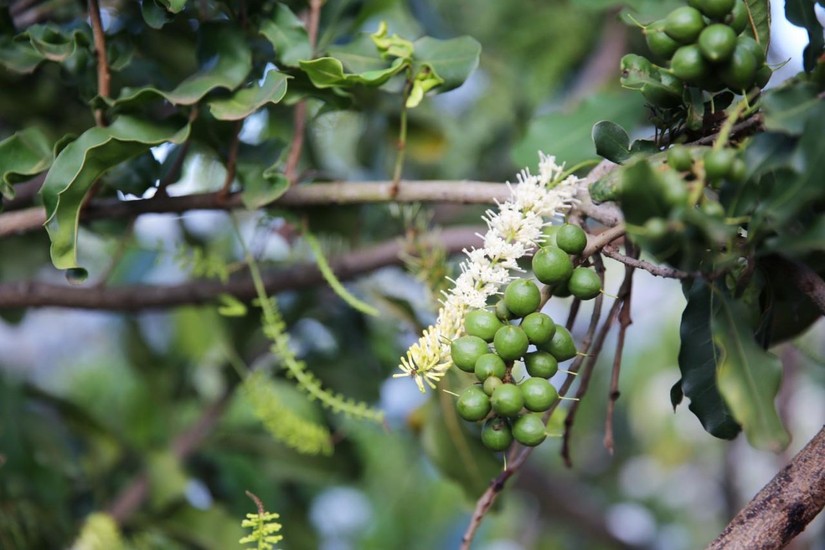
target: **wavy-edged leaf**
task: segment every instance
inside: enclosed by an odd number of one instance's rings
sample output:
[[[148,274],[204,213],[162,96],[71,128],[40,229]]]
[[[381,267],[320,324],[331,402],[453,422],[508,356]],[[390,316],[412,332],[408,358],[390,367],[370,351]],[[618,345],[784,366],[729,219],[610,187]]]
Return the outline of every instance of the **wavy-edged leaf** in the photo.
[[[477,67],[480,59],[481,47],[480,43],[472,37],[464,36],[446,40],[441,40],[426,36],[414,41],[414,65],[417,73],[417,68],[423,65],[428,66],[443,82],[438,89],[442,91],[446,91],[461,85]]]
[[[13,72],[21,74],[28,74],[34,71],[40,63],[44,61],[43,57],[28,41],[13,40],[7,37],[3,37],[0,41],[0,65]]]
[[[266,20],[262,22],[259,31],[274,47],[276,57],[281,64],[297,68],[299,61],[309,59],[312,55],[312,50],[304,23],[284,4],[278,4],[273,20]]]
[[[5,198],[10,199],[14,197],[14,191],[12,185],[28,179],[48,169],[51,164],[53,157],[52,143],[46,135],[37,127],[31,127],[17,132],[0,143],[0,192]]]
[[[611,121],[603,120],[598,122],[593,126],[592,133],[592,138],[595,145],[597,154],[612,162],[620,164],[630,157],[630,141],[629,136],[625,130],[619,125]]]
[[[276,200],[289,189],[289,181],[280,170],[280,163],[276,163],[262,171],[259,164],[239,164],[237,169],[238,177],[244,187],[241,196],[244,206],[250,210],[256,210],[265,206]]]
[[[778,358],[758,345],[746,320],[749,316],[744,304],[729,297],[721,291],[714,289],[711,322],[711,331],[714,343],[718,351],[717,360],[717,381],[720,392],[736,420],[741,424],[750,444],[757,448],[779,452],[788,445],[790,438],[777,413],[774,403],[781,382],[782,366]]]
[[[710,328],[711,310],[711,290],[703,281],[696,281],[686,293],[687,303],[681,319],[680,332],[681,345],[678,358],[679,366],[682,376],[677,394],[687,396],[690,400],[689,408],[698,419],[707,432],[722,439],[732,439],[739,433],[740,428],[723,399],[717,386],[715,350]],[[674,390],[671,390],[671,400],[675,407],[678,401],[674,400]]]
[[[356,85],[379,86],[387,82],[390,78],[404,69],[404,64],[402,60],[398,59],[389,67],[383,69],[373,70],[357,73],[345,73],[343,64],[339,59],[331,57],[323,57],[308,61],[303,61],[299,63],[302,70],[307,73],[314,86],[318,88],[344,87]]]
[[[771,17],[770,4],[769,0],[745,0],[749,18],[748,28],[746,29],[762,47],[766,53],[770,43],[770,29]]]
[[[266,73],[263,82],[254,84],[250,87],[239,90],[227,98],[208,101],[208,107],[212,115],[218,120],[242,120],[267,104],[280,102],[286,94],[288,76],[276,70],[272,70]]]
[[[786,0],[785,5],[785,14],[787,19],[793,24],[801,27],[805,29],[808,35],[809,43],[805,48],[803,54],[803,61],[804,69],[809,72],[816,66],[817,60],[825,47],[825,37],[823,37],[823,28],[819,23],[816,16],[814,2],[811,0]]]
[[[0,64],[9,70],[18,73],[27,74],[33,72],[41,62],[48,61],[63,62],[76,53],[79,48],[88,48],[91,41],[91,36],[89,28],[85,26],[66,31],[53,24],[37,24],[30,27],[24,32],[13,38],[5,37],[0,41]]]
[[[80,210],[86,195],[92,184],[101,174],[120,163],[147,151],[153,146],[166,142],[181,143],[188,137],[190,126],[186,124],[156,123],[128,116],[120,116],[109,127],[95,127],[85,132],[76,140],[66,146],[55,159],[41,189],[47,220],[45,225],[51,240],[50,252],[53,264],[59,269],[70,270],[80,278],[86,274],[77,264],[77,239]]]
[[[124,88],[117,100],[106,100],[111,106],[122,107],[159,97],[163,98],[175,105],[192,105],[199,101],[211,91],[217,89],[233,90],[244,83],[252,67],[252,57],[249,45],[244,35],[239,29],[227,25],[212,24],[204,26],[201,32],[201,40],[199,56],[204,62],[202,70],[184,80],[171,91],[163,91],[150,86],[138,88]]]

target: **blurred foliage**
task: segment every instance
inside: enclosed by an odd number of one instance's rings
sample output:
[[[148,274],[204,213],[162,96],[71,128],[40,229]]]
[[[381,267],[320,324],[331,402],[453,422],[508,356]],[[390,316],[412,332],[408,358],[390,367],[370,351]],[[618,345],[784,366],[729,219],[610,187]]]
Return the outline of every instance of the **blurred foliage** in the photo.
[[[240,521],[255,509],[244,491],[254,492],[282,524],[283,548],[456,548],[476,498],[502,466],[501,457],[481,450],[474,430],[456,417],[449,393],[420,397],[412,384],[390,378],[405,347],[432,319],[436,294],[401,269],[387,268],[346,286],[355,297],[380,309],[377,320],[354,310],[327,287],[278,294],[278,304],[293,353],[325,387],[384,409],[386,425],[366,424],[329,412],[299,393],[273,357],[256,306],[231,317],[219,314],[219,304],[135,314],[3,310],[0,331],[0,548],[234,548],[245,534]],[[225,213],[146,217],[133,223],[112,219],[79,226],[76,217],[94,178],[107,168],[96,196],[149,195],[164,183],[171,194],[221,189],[233,134],[241,129],[235,187],[244,186],[244,203],[255,208],[285,191],[284,152],[294,132],[294,105],[304,99],[310,115],[305,154],[299,169],[304,179],[386,180],[393,172],[402,106],[399,81],[389,79],[385,86],[316,88],[299,63],[311,50],[302,21],[308,13],[304,1],[103,1],[113,98],[98,98],[92,38],[83,2],[15,2],[0,4],[0,189],[9,208],[69,199],[70,211],[61,221],[71,260],[60,267],[84,266],[92,282],[119,285],[228,278],[245,267]],[[604,26],[615,21],[620,6],[658,18],[673,2],[560,0],[508,2],[457,0],[329,0],[323,7],[316,51],[338,54],[386,21],[391,35],[447,41],[466,34],[482,45],[479,66],[461,87],[426,99],[408,114],[406,178],[507,180],[544,150],[571,164],[596,157],[589,130],[598,119],[609,118],[639,132],[641,106],[635,94],[619,90],[618,68],[583,100],[567,101],[597,47]],[[707,438],[695,418],[682,411],[671,416],[667,390],[678,380],[679,311],[685,306],[677,285],[647,279],[633,302],[637,326],[631,329],[616,420],[616,455],[610,458],[601,443],[610,365],[598,364],[590,399],[583,401],[573,437],[574,471],[562,471],[557,442],[545,443],[481,528],[479,549],[507,540],[526,548],[695,548],[725,523],[725,498],[740,482],[749,489],[762,483],[762,472],[730,471],[722,442]],[[275,209],[239,214],[242,235],[263,267],[277,269],[313,259],[313,248],[284,228],[299,220],[313,229],[326,255],[432,226],[432,219],[478,222],[478,207],[423,214],[414,221],[385,206],[325,206],[286,212]],[[263,424],[240,388],[237,362],[273,376],[266,390],[318,431],[325,453],[303,454],[272,406]],[[0,281],[55,280],[45,231],[0,239]],[[806,120],[822,116],[809,95],[774,97],[761,147],[793,172],[795,159],[782,157],[783,143],[800,138]],[[803,366],[824,362],[821,322],[787,371],[783,401],[822,402],[822,375]],[[140,478],[148,485],[148,497],[139,509],[113,525],[110,506]],[[209,410],[223,411],[198,446],[184,456],[174,449]],[[61,163],[69,177],[53,175],[42,198],[24,184],[68,150]],[[806,235],[779,235],[771,245],[806,253],[821,240],[821,226]],[[799,407],[786,413],[796,444],[819,426]],[[445,272],[452,267],[441,251],[416,250],[419,270]],[[95,164],[71,156],[73,139],[100,151]],[[132,114],[147,122],[124,140],[116,133]],[[744,463],[774,460],[740,446],[732,451]],[[449,84],[457,85],[470,73],[474,48],[470,53]],[[108,129],[94,127],[96,108],[117,119]],[[807,116],[784,116],[801,100]],[[60,195],[74,181],[83,181],[78,194]],[[562,430],[563,415],[555,416],[550,429]],[[467,383],[456,374],[453,387]]]

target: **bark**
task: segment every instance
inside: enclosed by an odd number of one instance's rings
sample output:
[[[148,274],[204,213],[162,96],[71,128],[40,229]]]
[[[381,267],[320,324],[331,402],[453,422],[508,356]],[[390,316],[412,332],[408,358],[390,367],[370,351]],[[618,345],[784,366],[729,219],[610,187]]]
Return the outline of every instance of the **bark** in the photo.
[[[825,426],[813,439],[757,494],[745,508],[738,513],[719,536],[707,546],[707,550],[766,550],[783,548],[802,531],[821,511],[825,505]]]

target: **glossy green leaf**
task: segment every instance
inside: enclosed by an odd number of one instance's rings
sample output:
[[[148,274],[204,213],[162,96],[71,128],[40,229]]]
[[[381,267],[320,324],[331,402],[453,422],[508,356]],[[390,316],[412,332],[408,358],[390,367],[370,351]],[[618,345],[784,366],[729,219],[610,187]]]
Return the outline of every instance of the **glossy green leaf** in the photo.
[[[266,75],[262,84],[255,83],[250,87],[236,91],[231,97],[224,99],[218,99],[208,102],[208,107],[212,115],[219,120],[242,120],[268,103],[279,103],[286,94],[288,75],[271,69]]]
[[[770,4],[769,0],[745,0],[746,5],[749,15],[749,24],[746,32],[752,35],[755,39],[762,47],[766,53],[770,44],[770,29],[771,17]]]
[[[13,39],[4,36],[0,41],[0,64],[8,70],[14,72],[22,74],[27,74],[33,72],[44,59],[42,55],[28,42]]]
[[[592,133],[592,137],[596,150],[597,154],[615,163],[622,163],[630,157],[630,141],[629,136],[625,130],[619,125],[611,121],[604,120],[598,122],[593,126]]]
[[[149,150],[152,146],[167,142],[180,143],[188,137],[189,125],[171,124],[159,124],[127,116],[120,116],[109,127],[95,127],[85,132],[76,140],[66,146],[55,159],[41,189],[47,220],[45,225],[51,241],[50,252],[53,264],[59,269],[70,270],[79,277],[84,277],[84,271],[79,268],[77,260],[77,240],[80,210],[88,191],[96,179],[109,169],[122,162]]]
[[[381,56],[381,54],[370,34],[362,33],[356,39],[349,43],[341,46],[336,46],[329,49],[328,55],[337,59],[341,62],[344,67],[346,72],[356,74],[385,70],[390,65],[390,61]]]
[[[825,103],[819,98],[817,88],[809,83],[799,83],[799,84],[778,89],[765,94],[762,102],[766,129],[779,132],[783,132],[793,135],[802,135],[805,124],[809,118],[819,116],[825,109]]]
[[[86,27],[67,32],[54,25],[47,24],[45,25],[35,25],[29,28],[25,33],[28,37],[33,48],[47,60],[61,62],[65,60],[76,52],[78,48],[88,47],[91,41],[90,29]]]
[[[31,127],[20,131],[0,142],[0,192],[5,198],[10,199],[14,197],[13,184],[26,180],[46,170],[51,164],[53,156],[52,145],[47,136],[37,127]]]
[[[263,207],[275,201],[289,189],[289,182],[280,169],[280,165],[276,164],[267,168],[262,171],[260,165],[243,163],[238,165],[238,178],[244,187],[241,196],[244,206],[250,210],[255,210]]]
[[[172,19],[171,14],[162,6],[158,0],[144,0],[140,3],[141,15],[148,26],[154,29],[160,29]]]
[[[353,74],[344,72],[344,66],[339,59],[331,57],[324,57],[312,60],[299,62],[301,69],[306,72],[313,84],[319,88],[344,87],[356,85],[379,86],[387,82],[390,78],[404,69],[403,60],[397,59],[391,66],[384,69],[374,70]]]
[[[447,40],[441,40],[430,37],[422,37],[414,42],[414,67],[427,66],[435,72],[443,81],[438,89],[445,91],[462,85],[478,65],[481,51],[481,44],[469,35]]]
[[[785,5],[785,14],[787,19],[795,25],[804,28],[808,34],[809,43],[805,48],[803,54],[803,64],[806,71],[811,71],[815,67],[818,58],[822,53],[825,46],[825,37],[823,37],[823,28],[819,23],[816,16],[814,2],[811,0],[786,0]]]
[[[204,62],[205,69],[187,78],[171,91],[163,91],[151,86],[136,88],[124,88],[117,100],[107,102],[115,107],[123,107],[160,96],[175,105],[191,105],[198,102],[211,91],[217,89],[226,89],[233,90],[245,82],[252,66],[251,51],[248,42],[243,34],[238,28],[216,24],[204,26],[202,32],[199,56]]]
[[[311,59],[312,51],[304,23],[283,4],[278,4],[274,18],[263,21],[259,31],[274,47],[277,60],[285,66],[297,67],[299,61]]]
[[[711,290],[703,281],[696,281],[686,292],[687,303],[682,315],[680,330],[681,343],[678,358],[679,366],[682,376],[678,391],[671,389],[671,398],[674,408],[679,402],[674,400],[674,395],[684,395],[690,399],[689,408],[698,419],[707,432],[722,439],[731,439],[739,433],[740,428],[723,399],[717,386],[715,350],[710,328],[711,308]]]
[[[717,351],[717,379],[719,390],[737,422],[741,424],[749,442],[756,448],[779,452],[788,445],[790,439],[777,413],[774,403],[781,382],[782,366],[778,358],[758,345],[747,322],[749,315],[743,304],[727,296],[724,292],[714,289],[711,322],[711,332]]]
[[[639,93],[629,92],[611,92],[597,93],[590,96],[570,110],[549,113],[535,118],[530,122],[525,136],[514,148],[512,156],[516,165],[528,166],[534,163],[538,150],[554,154],[560,162],[571,164],[598,157],[591,136],[591,130],[594,124],[601,120],[611,120],[626,128],[633,128],[643,111],[644,100]]]

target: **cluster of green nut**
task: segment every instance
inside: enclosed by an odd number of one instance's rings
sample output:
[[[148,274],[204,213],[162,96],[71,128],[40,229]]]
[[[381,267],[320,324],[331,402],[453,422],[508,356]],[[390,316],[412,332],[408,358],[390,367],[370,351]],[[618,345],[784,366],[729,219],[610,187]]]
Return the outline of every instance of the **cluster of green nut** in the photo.
[[[535,281],[520,278],[508,283],[501,300],[492,308],[470,311],[464,318],[464,334],[451,343],[451,359],[459,369],[474,374],[478,382],[464,389],[457,401],[457,410],[462,419],[473,422],[485,420],[481,433],[483,445],[494,451],[505,451],[514,440],[526,446],[537,446],[546,438],[545,425],[542,416],[559,398],[558,392],[549,380],[558,370],[558,364],[577,355],[576,345],[569,331],[540,310],[542,303],[541,291]],[[547,239],[556,241],[539,250],[533,260],[533,270],[540,282],[550,285],[565,284],[570,291],[593,297],[601,290],[600,279],[592,269],[574,268],[569,253],[580,254],[586,246],[586,236],[579,226],[565,225],[551,231]],[[523,380],[515,380],[513,368],[517,361],[523,362],[527,375]],[[595,292],[589,275],[572,278],[577,269],[592,273],[596,283]]]
[[[739,94],[755,86],[764,87],[773,72],[766,64],[765,50],[748,32],[749,21],[748,8],[744,0],[688,0],[688,5],[675,9],[664,18],[643,27],[647,44],[652,53],[661,60],[667,62],[669,69],[653,66],[649,72],[659,80],[640,89],[650,103],[659,107],[671,107],[681,101],[683,83],[714,93],[727,88]]]

